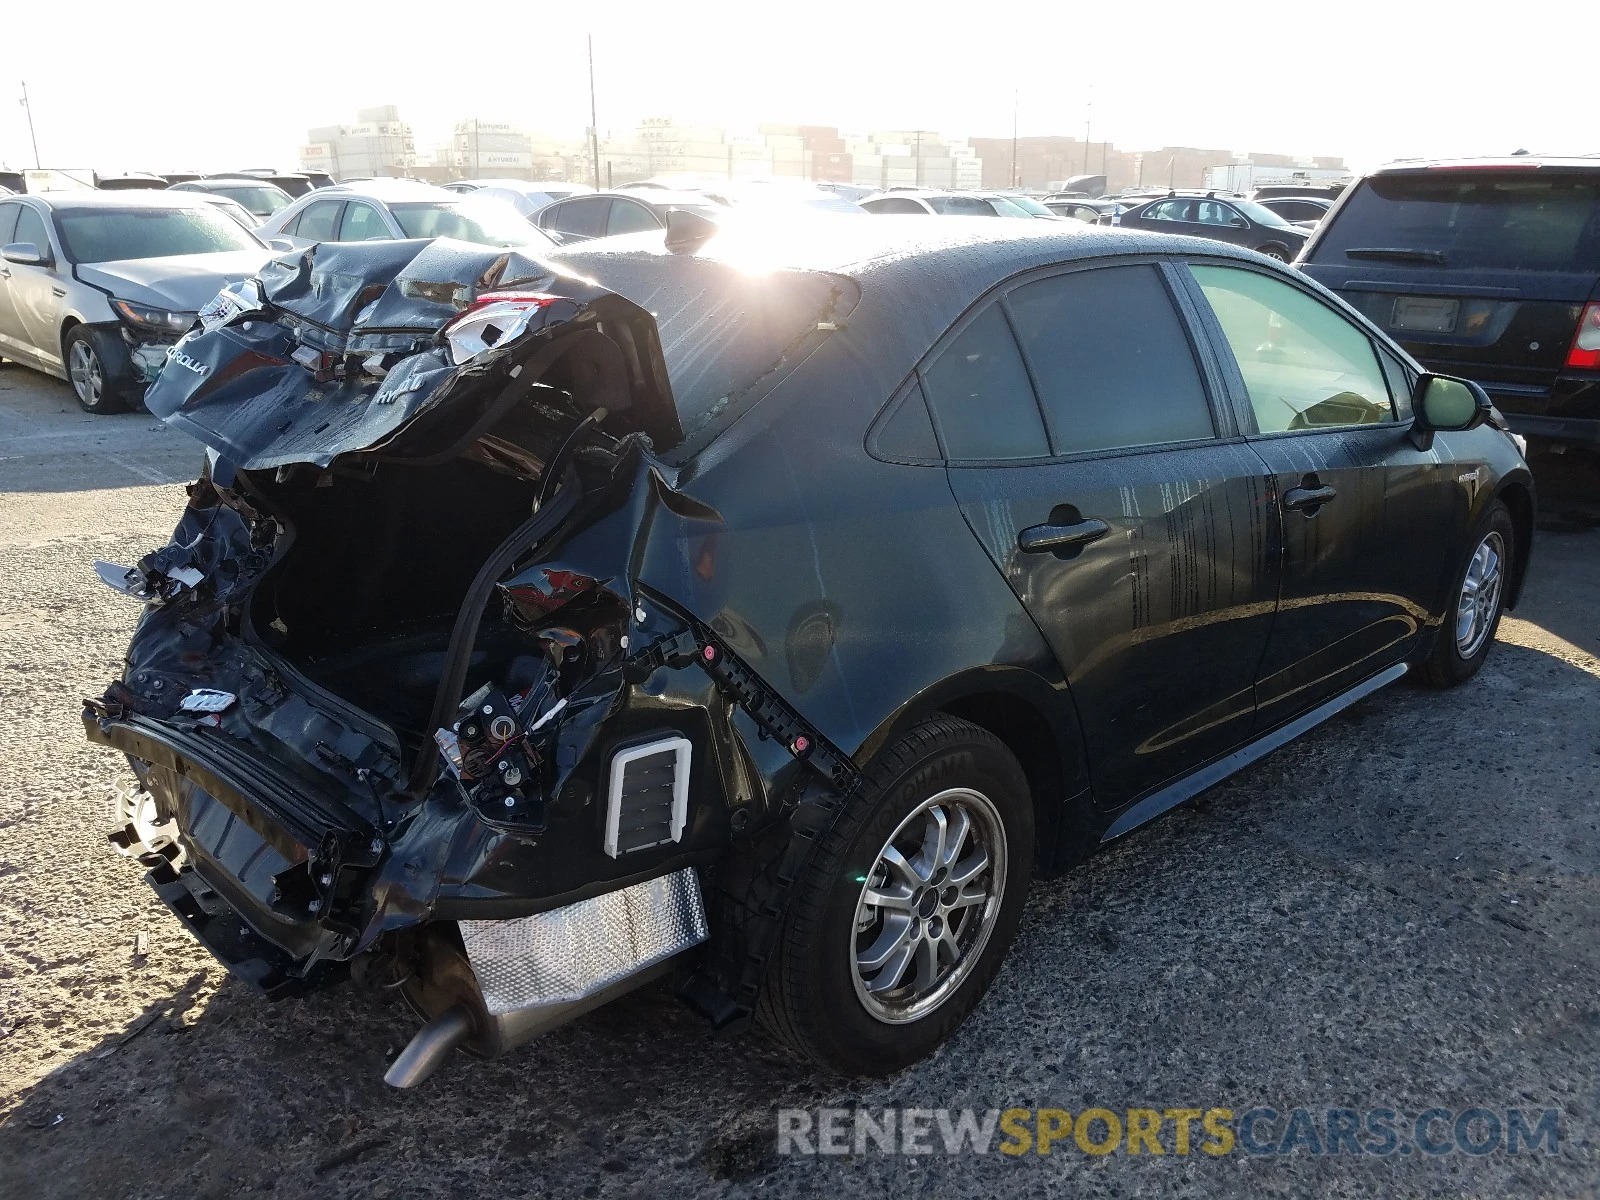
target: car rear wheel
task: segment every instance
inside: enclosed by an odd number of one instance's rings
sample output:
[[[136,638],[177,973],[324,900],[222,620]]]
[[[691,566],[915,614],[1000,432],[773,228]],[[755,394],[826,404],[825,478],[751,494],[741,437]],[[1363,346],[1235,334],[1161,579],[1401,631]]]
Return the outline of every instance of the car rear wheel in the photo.
[[[1258,248],[1258,252],[1274,260],[1287,263],[1289,260],[1288,252],[1282,247],[1274,245],[1266,245]]]
[[[123,411],[128,406],[125,385],[108,366],[106,358],[92,330],[80,325],[71,328],[64,341],[64,354],[69,381],[80,406],[86,411],[97,415]]]
[[[1487,507],[1468,542],[1469,551],[1455,578],[1451,601],[1431,653],[1423,667],[1423,678],[1434,687],[1448,687],[1460,684],[1477,673],[1492,646],[1503,609],[1505,593],[1514,561],[1515,545],[1513,526],[1506,506],[1497,499]]]
[[[777,1039],[824,1066],[851,1075],[884,1075],[923,1058],[951,1035],[982,998],[1015,934],[1033,867],[1033,811],[1025,778],[1015,758],[995,736],[965,721],[939,716],[922,722],[880,756],[796,884],[758,1008],[761,1023]]]

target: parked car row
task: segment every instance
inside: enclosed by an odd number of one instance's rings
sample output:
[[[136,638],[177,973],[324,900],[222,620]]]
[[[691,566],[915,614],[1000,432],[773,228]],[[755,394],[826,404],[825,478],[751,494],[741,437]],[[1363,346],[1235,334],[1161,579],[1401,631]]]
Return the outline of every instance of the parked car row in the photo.
[[[464,194],[405,179],[377,179],[360,183],[339,184],[312,192],[279,209],[260,225],[259,236],[284,248],[300,248],[323,242],[354,242],[446,237],[471,243],[504,247],[521,246],[550,249],[555,243],[508,204],[469,193]]]
[[[816,206],[855,214],[1008,217],[1192,235],[1242,246],[1302,267],[1403,343],[1427,365],[1482,381],[1521,435],[1600,445],[1600,163],[1521,156],[1500,160],[1405,163],[1382,169],[1347,189],[1264,188],[1258,201],[1216,191],[1099,198],[897,188],[850,200],[836,191],[786,183],[681,193],[660,179],[602,192],[579,186],[478,179],[440,189],[412,180],[384,179],[313,188],[294,199],[264,170],[180,181],[164,192],[99,189],[6,198],[0,213],[0,354],[70,379],[81,404],[98,413],[135,401],[200,303],[242,268],[205,256],[243,253],[256,265],[271,253],[323,243],[446,237],[477,244],[546,252],[561,244],[661,230],[674,209],[716,221],[735,213],[791,214]],[[82,231],[71,245],[62,222],[80,229],[93,220],[127,234],[113,261]],[[159,302],[130,290],[134,276],[145,290],[168,279],[178,291]],[[153,322],[131,315],[142,306],[167,314]]]

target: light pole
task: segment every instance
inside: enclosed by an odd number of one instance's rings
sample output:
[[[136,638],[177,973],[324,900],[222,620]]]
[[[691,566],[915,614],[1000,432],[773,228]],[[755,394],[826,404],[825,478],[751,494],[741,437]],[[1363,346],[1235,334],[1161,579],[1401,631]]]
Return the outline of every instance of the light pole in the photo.
[[[588,38],[589,78],[591,103],[591,121],[590,134],[593,177],[593,185],[597,192],[600,188],[600,176],[598,150],[597,117],[595,94],[593,45],[592,33]]]
[[[1086,125],[1084,144],[1083,175],[1087,175],[1089,171],[1089,158],[1090,136],[1092,125],[1092,110],[1093,104],[1091,96],[1087,106]]]
[[[1010,186],[1015,187],[1019,185],[1017,156],[1018,142],[1018,92],[1014,88],[1013,121],[1013,131],[1011,157]]]
[[[26,109],[32,147],[34,152],[36,169],[43,169],[39,156],[30,103],[27,93],[25,80],[22,85],[22,96],[19,104]]]

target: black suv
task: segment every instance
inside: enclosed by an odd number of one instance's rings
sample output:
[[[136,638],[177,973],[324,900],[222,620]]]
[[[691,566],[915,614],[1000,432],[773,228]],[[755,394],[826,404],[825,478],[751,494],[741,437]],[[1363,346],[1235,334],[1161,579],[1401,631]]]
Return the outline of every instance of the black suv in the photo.
[[[1159,232],[1186,234],[1247,247],[1280,261],[1292,261],[1306,243],[1308,232],[1268,209],[1249,200],[1208,192],[1195,194],[1172,193],[1125,212],[1112,223]]]
[[[1471,377],[1485,386],[1513,429],[1522,434],[1600,447],[1600,160],[1515,156],[1501,159],[1412,162],[1385,167],[1351,187],[1320,225],[1297,264],[1398,340],[1429,369]]]

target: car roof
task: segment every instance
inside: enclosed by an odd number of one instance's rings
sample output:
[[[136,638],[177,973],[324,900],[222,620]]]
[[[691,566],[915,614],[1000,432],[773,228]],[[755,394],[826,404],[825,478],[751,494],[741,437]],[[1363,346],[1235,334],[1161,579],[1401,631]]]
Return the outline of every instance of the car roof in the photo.
[[[222,177],[209,177],[186,181],[170,185],[168,190],[194,192],[199,191],[210,192],[219,189],[235,189],[245,187],[267,187],[281,192],[284,191],[269,179],[252,176],[226,176]]]
[[[1207,239],[1023,217],[928,221],[923,216],[886,214],[867,222],[844,214],[786,212],[781,219],[738,216],[736,209],[707,241],[690,251],[669,252],[660,232],[595,239],[555,250],[543,256],[647,306],[653,290],[670,286],[675,262],[717,260],[737,270],[833,274],[851,279],[860,289],[861,338],[884,340],[870,351],[909,366],[979,297],[1014,274],[1033,268],[1134,254],[1168,253],[1236,258],[1259,266],[1260,257],[1247,250]],[[694,266],[685,266],[683,277],[692,278]],[[857,329],[856,314],[847,328]]]
[[[690,205],[704,207],[718,207],[717,202],[700,193],[665,189],[653,185],[639,190],[624,189],[596,192],[585,191],[560,198],[565,201],[597,197],[613,197],[629,199],[655,208],[679,205]]]
[[[1370,174],[1379,175],[1423,172],[1437,170],[1529,170],[1550,169],[1600,172],[1600,157],[1534,155],[1519,155],[1401,160],[1385,164]]]
[[[374,179],[349,183],[341,183],[309,192],[300,197],[299,201],[314,199],[365,198],[387,203],[392,202],[437,200],[458,203],[462,200],[463,194],[419,181],[404,179]]]
[[[201,195],[163,189],[138,189],[108,192],[85,189],[32,193],[30,197],[44,203],[53,211],[63,211],[71,209],[124,209],[132,207],[165,208],[191,208],[209,203]]]

